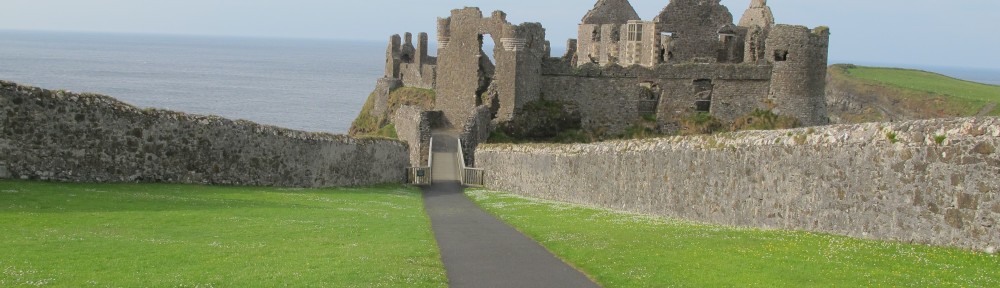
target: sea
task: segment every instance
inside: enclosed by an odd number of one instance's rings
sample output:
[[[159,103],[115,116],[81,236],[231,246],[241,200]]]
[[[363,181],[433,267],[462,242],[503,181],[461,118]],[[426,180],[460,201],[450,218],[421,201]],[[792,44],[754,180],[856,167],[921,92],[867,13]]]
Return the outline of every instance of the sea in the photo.
[[[0,79],[48,89],[104,94],[141,108],[152,107],[205,115],[213,115],[314,132],[346,133],[384,70],[385,43],[377,42],[325,40],[233,38],[213,37],[44,32],[0,31]]]
[[[48,89],[104,94],[141,108],[153,107],[196,114],[213,115],[314,132],[346,133],[384,70],[386,43],[361,41],[247,38],[52,32],[0,31],[0,79]],[[958,68],[909,66],[972,81],[1000,85],[1000,71]]]

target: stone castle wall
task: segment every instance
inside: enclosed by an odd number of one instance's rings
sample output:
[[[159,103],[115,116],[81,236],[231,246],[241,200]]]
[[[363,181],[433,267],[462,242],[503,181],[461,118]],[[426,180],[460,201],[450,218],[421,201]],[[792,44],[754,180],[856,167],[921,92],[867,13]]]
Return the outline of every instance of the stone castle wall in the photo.
[[[399,140],[409,143],[409,167],[424,167],[427,165],[430,146],[430,141],[432,134],[432,112],[423,111],[420,107],[405,105],[398,109],[392,120],[396,129],[397,135]]]
[[[155,182],[304,187],[348,186],[403,182],[407,163],[407,145],[401,142],[388,140],[354,139],[345,136],[295,131],[240,120],[236,121],[210,116],[200,116],[160,110],[142,110],[105,96],[52,91],[0,81],[0,178],[12,178],[83,182]]]
[[[374,101],[374,105],[369,112],[371,116],[383,115],[387,113],[390,105],[388,104],[391,92],[404,86],[403,82],[399,79],[395,78],[379,78],[376,83],[376,87],[373,92]]]
[[[436,65],[421,65],[410,63],[400,63],[400,78],[403,83],[403,86],[408,87],[412,87],[426,89],[434,89],[436,84],[435,82],[437,71]]]
[[[640,108],[644,101],[652,101],[659,124],[676,123],[697,110],[696,101],[702,100],[695,86],[695,80],[708,80],[711,85],[711,115],[726,121],[732,121],[757,109],[771,109],[768,102],[771,83],[772,67],[752,65],[706,65],[696,64],[662,65],[652,68],[638,66],[626,67],[613,66],[603,67],[588,65],[576,69],[561,61],[547,61],[543,67],[541,82],[541,99],[571,102],[582,115],[582,128],[614,134],[622,133],[629,127],[639,122],[643,115]],[[643,83],[656,89],[644,88]]]
[[[683,137],[578,145],[481,145],[477,151],[477,166],[486,170],[488,187],[535,197],[725,225],[805,230],[867,238],[906,241],[981,249],[1000,245],[1000,161],[1000,118],[977,118],[833,126],[781,131],[751,131],[703,137]]]
[[[646,91],[640,86],[637,78],[600,78],[565,76],[542,76],[542,98],[547,100],[560,101],[571,103],[581,116],[581,126],[585,129],[595,131],[602,131],[613,134],[622,132],[641,117],[638,111],[639,100],[644,100],[648,98]]]
[[[486,141],[490,136],[490,134],[493,130],[491,118],[491,111],[487,105],[479,106],[475,109],[463,128],[459,136],[459,140],[461,140],[465,166],[474,167],[475,163],[475,151],[479,144]]]

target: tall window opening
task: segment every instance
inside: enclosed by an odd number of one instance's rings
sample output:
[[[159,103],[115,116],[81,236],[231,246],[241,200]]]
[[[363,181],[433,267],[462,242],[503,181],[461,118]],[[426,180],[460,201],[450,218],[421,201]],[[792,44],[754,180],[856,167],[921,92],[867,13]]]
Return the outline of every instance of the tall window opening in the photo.
[[[627,26],[627,41],[634,42],[641,42],[642,40],[643,25],[636,23],[628,23]]]
[[[693,82],[695,97],[695,112],[704,112],[706,113],[711,112],[712,94],[714,87],[711,80],[707,79],[698,79]]]

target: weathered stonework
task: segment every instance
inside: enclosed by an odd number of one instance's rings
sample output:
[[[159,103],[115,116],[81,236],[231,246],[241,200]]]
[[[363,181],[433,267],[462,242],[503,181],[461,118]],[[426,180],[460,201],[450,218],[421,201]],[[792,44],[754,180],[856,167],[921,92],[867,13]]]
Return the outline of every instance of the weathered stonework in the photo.
[[[409,144],[409,151],[410,159],[409,163],[410,167],[423,167],[427,166],[430,146],[430,141],[432,134],[432,112],[423,111],[420,107],[406,105],[398,109],[392,120],[396,129],[398,139]]]
[[[643,21],[627,0],[600,0],[581,20],[578,39],[570,39],[567,55],[552,59],[544,30],[539,23],[511,24],[503,11],[496,11],[486,18],[478,8],[455,9],[447,18],[437,20],[439,58],[426,56],[427,35],[420,33],[415,47],[410,35],[391,37],[387,54],[386,77],[379,81],[376,97],[388,98],[388,91],[403,86],[420,87],[433,86],[437,93],[436,109],[443,115],[433,128],[449,128],[461,134],[467,149],[473,149],[495,129],[516,119],[526,103],[542,99],[562,102],[580,116],[580,127],[598,135],[620,134],[637,125],[646,125],[653,116],[661,133],[676,133],[682,121],[697,113],[708,113],[723,121],[731,122],[758,109],[796,118],[807,126],[828,124],[829,120],[824,93],[829,36],[829,29],[774,24],[774,16],[764,0],[753,0],[737,26],[733,16],[720,0],[672,0],[653,21]],[[413,133],[425,119],[409,114],[400,116],[393,122],[407,131],[405,138],[412,143],[422,138]],[[482,51],[484,37],[491,37],[496,45],[493,51]],[[474,154],[466,151],[468,165],[474,165]],[[486,53],[493,54],[496,63],[491,62]]]
[[[636,20],[601,23],[592,19],[618,19],[613,17],[601,17],[600,13],[616,15],[630,9],[631,5],[618,5],[616,9],[610,9],[602,2],[584,18],[580,27],[575,56],[560,60],[547,60],[543,66],[543,76],[553,75],[584,74],[592,79],[549,81],[549,77],[543,77],[543,96],[555,98],[573,98],[585,113],[585,128],[620,133],[648,113],[648,109],[621,110],[630,102],[654,100],[661,132],[670,133],[678,121],[696,112],[707,112],[725,121],[730,121],[757,109],[772,110],[779,114],[795,117],[807,126],[828,124],[824,93],[829,31],[825,27],[810,31],[803,27],[774,24],[774,18],[765,0],[754,0],[746,11],[738,26],[734,25],[731,12],[717,0],[672,0],[655,20],[646,22]],[[612,116],[612,121],[601,121],[603,127],[593,127],[585,111],[598,112],[596,116]],[[572,82],[592,83],[602,81],[608,89],[574,89]],[[647,98],[648,93],[635,89],[621,89],[629,85],[647,88],[653,92],[652,100]],[[613,79],[622,69],[635,80]],[[732,73],[756,69],[767,73]],[[553,95],[557,91],[574,91],[563,95]],[[692,73],[690,66],[699,66],[699,72]],[[606,103],[616,103],[605,110]]]
[[[494,128],[492,121],[492,113],[489,106],[483,105],[475,109],[463,128],[459,137],[463,144],[462,148],[463,150],[464,162],[467,167],[475,167],[475,151],[479,144],[486,141],[489,137]]]
[[[439,48],[439,66],[437,83],[438,107],[444,114],[444,120],[449,126],[460,128],[471,115],[472,109],[483,104],[482,92],[487,90],[490,85],[495,85],[498,92],[500,106],[496,117],[502,121],[510,120],[524,104],[537,99],[539,92],[538,78],[542,60],[548,50],[548,44],[544,37],[544,30],[539,23],[528,23],[516,25],[507,22],[505,13],[496,10],[490,17],[484,17],[478,8],[453,9],[450,17],[439,19],[439,36],[448,39],[447,47]],[[489,63],[482,46],[482,37],[491,37],[496,45],[492,53],[496,62],[495,69]]]
[[[703,137],[683,137],[573,145],[481,145],[476,153],[478,166],[488,171],[487,183],[490,188],[541,198],[726,225],[804,230],[841,234],[865,238],[905,241],[980,249],[1000,246],[1000,178],[1000,154],[995,149],[1000,143],[1000,118],[957,119],[831,126],[780,131],[750,131]],[[939,135],[947,138],[940,145],[936,142]]]
[[[825,92],[829,39],[829,30],[822,27],[811,30],[803,26],[777,25],[770,30],[767,40],[765,55],[772,57],[774,68],[771,89],[768,97],[773,100],[776,105],[774,111],[778,114],[790,116],[797,118],[804,124],[809,126],[829,124],[829,119],[827,111]]]
[[[765,0],[752,0],[750,7],[745,11],[739,22],[739,26],[744,27],[752,27],[757,26],[766,29],[770,29],[775,24],[775,20],[772,11]]]
[[[733,24],[733,17],[726,6],[720,4],[720,0],[671,0],[661,13],[652,21],[658,24],[657,31],[661,33],[670,33],[672,38],[671,61],[684,62],[713,63],[717,62],[718,50],[722,48],[720,38],[720,29]]]
[[[399,34],[390,37],[390,41],[386,54],[386,72],[383,78],[390,79],[397,79],[401,82],[400,86],[412,87],[428,89],[434,89],[436,85],[437,62],[437,58],[428,56],[428,34],[419,32],[417,45],[414,46],[411,33],[405,33],[405,42],[401,42]]]
[[[0,81],[0,176],[10,178],[81,182],[154,182],[303,187],[350,186],[403,182],[407,163],[407,147],[405,143],[389,140],[359,139],[327,134],[302,132],[258,124],[242,120],[235,121],[212,116],[202,116],[152,109],[141,110],[106,96],[45,90]]]
[[[403,87],[403,82],[397,78],[381,78],[377,80],[376,87],[373,93],[372,97],[375,97],[374,102],[373,109],[368,112],[373,116],[385,115],[389,108],[389,99],[391,92],[399,88]]]
[[[387,55],[387,79],[399,78],[403,86],[425,87],[430,82],[438,91],[437,109],[443,112],[445,126],[457,130],[470,126],[476,106],[489,106],[494,121],[501,125],[516,118],[525,104],[541,99],[566,101],[582,113],[582,128],[608,134],[619,134],[654,115],[661,133],[674,133],[680,122],[695,113],[708,113],[724,121],[730,121],[760,109],[795,118],[807,126],[829,124],[824,92],[829,38],[829,30],[823,27],[812,30],[799,26],[775,25],[774,16],[764,0],[753,0],[737,26],[727,7],[718,0],[672,0],[654,20],[643,21],[628,0],[599,0],[580,22],[578,39],[569,39],[568,55],[552,59],[544,30],[538,23],[510,24],[504,12],[498,10],[486,18],[478,8],[454,9],[449,17],[438,19],[439,64],[431,72],[423,73],[405,63],[414,54],[415,59],[434,59],[423,54],[427,38],[424,33],[414,48],[409,37],[392,36]],[[497,45],[493,51],[482,51],[483,37],[491,37]],[[488,59],[487,52],[494,56],[495,64]]]

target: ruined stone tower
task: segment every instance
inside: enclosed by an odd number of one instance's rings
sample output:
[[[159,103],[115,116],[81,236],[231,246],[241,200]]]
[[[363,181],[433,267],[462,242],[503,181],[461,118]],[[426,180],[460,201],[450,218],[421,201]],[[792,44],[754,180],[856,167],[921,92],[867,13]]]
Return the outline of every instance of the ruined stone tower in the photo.
[[[461,128],[474,113],[475,108],[484,104],[498,104],[496,117],[500,122],[512,119],[518,109],[528,102],[538,99],[539,91],[539,82],[542,60],[546,56],[547,46],[544,35],[545,31],[539,23],[528,23],[516,25],[507,22],[505,12],[497,11],[489,17],[484,17],[478,7],[453,10],[450,17],[438,20],[438,37],[439,73],[437,83],[438,107],[444,114],[444,122],[452,127]],[[497,45],[492,52],[496,63],[491,64],[483,53],[483,37],[491,37]],[[492,91],[493,95],[485,95],[487,91]]]
[[[435,87],[436,71],[436,58],[428,56],[428,34],[419,32],[418,37],[417,46],[413,45],[413,38],[411,33],[405,33],[405,42],[401,42],[399,34],[390,37],[390,41],[386,54],[386,71],[384,77],[391,79],[399,79],[404,86],[431,89]]]
[[[773,66],[769,98],[774,100],[774,113],[791,116],[799,119],[804,125],[811,126],[829,124],[825,95],[825,89],[829,41],[829,29],[825,27],[820,27],[811,30],[804,26],[776,25],[770,30],[767,39],[765,56]]]

